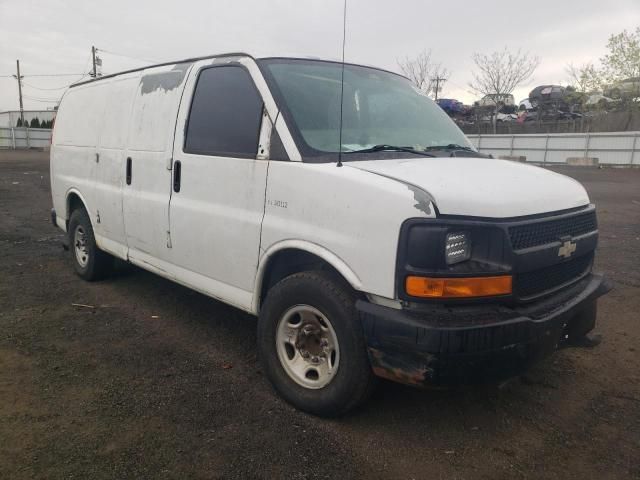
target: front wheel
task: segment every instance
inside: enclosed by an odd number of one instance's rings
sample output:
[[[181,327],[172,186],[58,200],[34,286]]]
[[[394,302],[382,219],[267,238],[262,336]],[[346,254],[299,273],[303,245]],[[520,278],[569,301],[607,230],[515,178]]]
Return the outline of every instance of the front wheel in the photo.
[[[321,416],[337,416],[345,413],[364,401],[373,389],[374,379],[368,359],[361,326],[355,308],[355,297],[347,285],[329,273],[321,271],[296,273],[280,281],[269,292],[260,313],[258,325],[258,348],[263,368],[274,387],[283,398],[299,409]]]

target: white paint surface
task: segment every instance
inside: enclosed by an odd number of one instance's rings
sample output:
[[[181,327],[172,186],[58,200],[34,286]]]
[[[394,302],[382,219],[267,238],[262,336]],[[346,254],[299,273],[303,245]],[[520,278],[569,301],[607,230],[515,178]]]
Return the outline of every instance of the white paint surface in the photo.
[[[173,66],[153,68],[72,88],[61,103],[51,153],[52,193],[61,228],[69,215],[67,204],[69,193],[78,194],[89,212],[100,247],[143,268],[248,311],[257,313],[262,278],[269,260],[282,249],[304,250],[330,263],[354,288],[380,300],[396,298],[395,285],[396,257],[400,227],[407,218],[436,216],[436,207],[441,214],[505,218],[560,210],[588,204],[586,192],[576,181],[549,171],[506,161],[475,158],[414,158],[345,163],[341,169],[334,163],[304,163],[263,77],[251,58],[236,57],[250,72],[265,104],[264,128],[276,128],[292,162],[187,154],[182,150],[184,130],[198,70],[215,62],[229,62],[231,58],[202,60],[191,66],[174,89],[157,88],[143,93],[143,76],[164,73],[174,76]],[[172,192],[174,161],[182,161],[182,183],[180,192]],[[132,157],[132,184],[125,185],[126,157]]]
[[[422,188],[433,197],[440,214],[498,218],[515,217],[562,210],[587,205],[589,201],[588,195],[582,185],[570,178],[542,168],[504,160],[479,158],[449,157],[441,158],[413,157],[408,159],[373,161],[350,162],[345,165],[413,184]]]

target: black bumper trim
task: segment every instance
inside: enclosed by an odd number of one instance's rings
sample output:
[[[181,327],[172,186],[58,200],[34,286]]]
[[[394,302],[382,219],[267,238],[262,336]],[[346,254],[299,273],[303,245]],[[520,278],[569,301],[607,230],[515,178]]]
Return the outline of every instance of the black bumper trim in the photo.
[[[531,363],[559,348],[568,330],[586,333],[594,327],[593,316],[580,314],[595,306],[595,300],[612,289],[610,282],[601,275],[591,275],[570,290],[571,296],[562,296],[532,305],[497,313],[489,307],[464,310],[462,316],[453,308],[439,313],[436,320],[427,312],[420,313],[397,310],[360,300],[355,304],[361,319],[373,370],[377,375],[404,383],[418,384],[475,383],[475,381],[504,379],[519,373]],[[484,317],[481,323],[475,320]],[[452,321],[447,325],[447,317]],[[493,314],[497,320],[490,319]],[[591,324],[577,325],[581,322]]]

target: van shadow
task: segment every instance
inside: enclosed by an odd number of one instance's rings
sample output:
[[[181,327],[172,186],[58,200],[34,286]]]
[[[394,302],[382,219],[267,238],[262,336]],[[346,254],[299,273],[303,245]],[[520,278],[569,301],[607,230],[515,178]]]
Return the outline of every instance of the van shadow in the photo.
[[[442,389],[419,389],[381,380],[369,402],[338,420],[339,424],[357,430],[381,431],[387,427],[394,427],[385,434],[393,436],[396,429],[408,438],[423,438],[426,427],[431,433],[461,430],[474,430],[494,431],[503,421],[505,415],[515,414],[522,409],[537,408],[541,405],[532,396],[532,391],[556,383],[558,373],[544,363],[534,368],[531,375],[538,380],[524,382],[517,378],[505,383]],[[261,371],[256,352],[256,318],[238,309],[131,265],[119,262],[111,285],[129,296],[134,296],[139,304],[163,313],[163,317],[172,317],[172,335],[183,336],[186,341],[196,341],[195,350],[201,345],[212,344],[227,357],[241,360],[247,369],[257,372]],[[261,390],[258,395],[276,396],[263,375],[258,375],[260,380],[251,387]],[[309,422],[325,421],[308,415]],[[283,401],[273,398],[278,404]]]

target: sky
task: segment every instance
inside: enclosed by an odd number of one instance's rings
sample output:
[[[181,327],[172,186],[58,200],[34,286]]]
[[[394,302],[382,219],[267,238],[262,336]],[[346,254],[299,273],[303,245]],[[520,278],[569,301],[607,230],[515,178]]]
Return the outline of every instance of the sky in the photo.
[[[40,0],[0,0],[0,111],[18,108],[18,87],[15,79],[16,59],[20,59],[25,109],[41,109],[53,106],[68,84],[79,79],[90,70],[91,45],[98,47],[105,74],[155,63],[217,53],[244,51],[255,56],[292,55],[339,59],[342,53],[342,28],[343,0],[187,0],[166,2],[161,0]],[[505,48],[527,51],[540,57],[541,62],[532,79],[514,91],[516,101],[526,97],[533,86],[552,83],[567,84],[566,65],[597,61],[604,53],[609,35],[640,26],[640,0],[539,0],[532,2],[509,0],[460,1],[402,0],[347,0],[347,16],[345,60],[398,71],[398,59],[417,56],[425,48],[452,73],[440,96],[470,102],[479,97],[468,85],[474,68],[471,57],[474,52],[488,53]],[[73,74],[68,76],[30,76]]]

